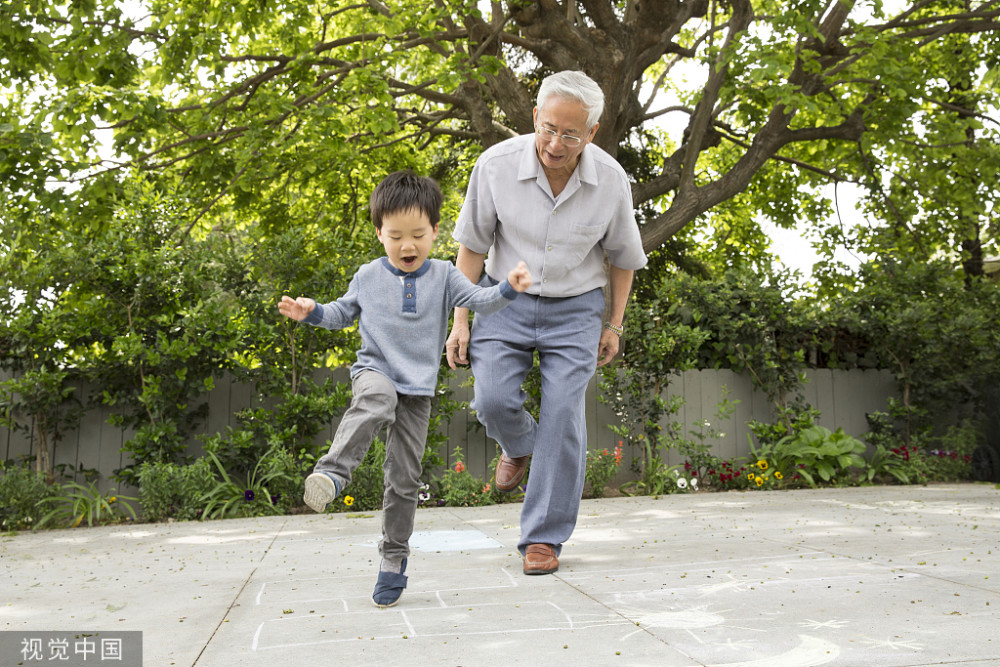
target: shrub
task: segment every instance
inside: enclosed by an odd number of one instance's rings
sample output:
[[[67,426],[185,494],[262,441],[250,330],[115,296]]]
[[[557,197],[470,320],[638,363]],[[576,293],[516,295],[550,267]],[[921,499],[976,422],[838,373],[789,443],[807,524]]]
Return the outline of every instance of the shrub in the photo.
[[[201,517],[203,506],[201,499],[215,486],[216,482],[209,460],[203,457],[190,465],[182,465],[160,462],[142,464],[139,469],[138,476],[140,487],[140,503],[142,514],[146,520],[155,522],[173,518],[180,520],[193,520]]]
[[[26,465],[6,465],[0,462],[0,530],[6,531],[33,528],[37,525],[40,514],[39,505],[59,490],[49,485],[42,474],[34,472]]]
[[[294,507],[301,504],[300,500],[303,496],[305,475],[304,462],[297,460],[293,454],[284,448],[276,447],[271,449],[261,461],[262,471],[270,479],[269,488],[273,502],[282,513],[286,513]]]
[[[754,451],[754,457],[759,461],[769,462],[770,476],[762,476],[765,480],[780,473],[784,479],[798,473],[810,486],[817,487],[816,478],[828,483],[854,481],[850,476],[850,468],[863,468],[867,465],[862,455],[866,452],[865,444],[846,434],[839,428],[833,432],[822,426],[814,425],[793,435],[786,436],[773,445],[766,445]]]
[[[588,450],[585,475],[586,480],[589,484],[591,496],[595,498],[603,497],[607,485],[616,475],[621,463],[623,442],[619,441],[618,445],[611,454],[606,448],[599,452]]]
[[[116,495],[114,489],[102,494],[92,481],[85,486],[75,482],[69,482],[63,485],[56,485],[57,490],[56,494],[41,501],[38,506],[55,505],[52,509],[38,521],[38,527],[46,526],[52,523],[74,528],[78,526],[86,519],[87,525],[115,523],[124,519],[127,514],[133,521],[137,516],[128,501],[133,501],[137,498]]]
[[[339,502],[331,503],[330,509],[334,511],[371,511],[379,509],[382,505],[384,493],[384,477],[383,466],[385,459],[385,443],[377,437],[373,442],[361,464],[352,474],[352,480],[342,492]]]
[[[205,505],[202,518],[226,518],[276,515],[282,512],[271,489],[292,483],[286,470],[271,467],[266,458],[260,460],[246,476],[245,481],[233,479],[214,453],[208,452],[221,478],[214,487],[200,499]]]
[[[446,471],[441,482],[441,496],[447,506],[482,506],[496,504],[495,492],[491,484],[480,479],[469,473],[462,461],[457,461],[455,465]]]

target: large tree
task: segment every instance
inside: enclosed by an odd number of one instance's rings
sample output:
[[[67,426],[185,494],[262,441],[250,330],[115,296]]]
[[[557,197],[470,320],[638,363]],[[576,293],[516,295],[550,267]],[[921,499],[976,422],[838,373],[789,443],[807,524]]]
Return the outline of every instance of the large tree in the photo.
[[[7,88],[0,123],[0,174],[9,211],[74,197],[51,182],[107,178],[119,170],[134,169],[169,178],[191,195],[191,208],[177,227],[182,235],[203,221],[219,224],[219,212],[248,206],[255,220],[276,225],[290,218],[351,220],[360,193],[389,165],[431,160],[439,178],[459,180],[475,151],[515,134],[532,132],[532,101],[540,79],[551,70],[582,69],[599,82],[608,97],[596,142],[629,168],[646,250],[654,250],[706,213],[740,196],[747,218],[759,210],[782,223],[827,212],[809,205],[801,187],[848,181],[861,183],[883,202],[895,224],[908,224],[885,192],[889,185],[876,169],[903,147],[914,164],[941,147],[941,141],[921,142],[924,126],[962,135],[954,144],[966,155],[996,144],[997,126],[983,125],[984,111],[995,108],[1000,26],[997,1],[919,0],[894,3],[891,13],[880,1],[649,0],[428,0],[335,2],[202,0],[146,0],[134,6],[106,0],[10,0],[0,10],[0,59]],[[115,154],[98,160],[94,152],[101,127],[112,133]],[[678,143],[655,131],[659,119],[686,127]],[[968,177],[986,178],[995,194],[996,175],[982,169]],[[88,197],[88,205],[100,201],[107,183]],[[988,244],[996,232],[979,227]]]

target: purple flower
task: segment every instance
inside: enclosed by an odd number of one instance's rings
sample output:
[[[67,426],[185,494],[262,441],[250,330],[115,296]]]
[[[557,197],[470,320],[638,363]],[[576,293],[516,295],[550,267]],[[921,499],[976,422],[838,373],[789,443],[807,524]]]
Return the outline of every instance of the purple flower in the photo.
[[[255,498],[255,494],[253,490],[251,489],[247,489],[244,494],[245,501],[250,502],[252,502]]]

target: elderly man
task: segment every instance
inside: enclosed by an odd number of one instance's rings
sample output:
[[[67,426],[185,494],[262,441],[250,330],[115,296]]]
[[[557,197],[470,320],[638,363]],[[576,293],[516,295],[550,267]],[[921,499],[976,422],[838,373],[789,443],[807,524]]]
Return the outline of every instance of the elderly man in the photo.
[[[488,435],[503,449],[495,473],[495,487],[506,492],[519,486],[531,461],[521,518],[520,550],[525,574],[555,573],[562,547],[575,528],[584,481],[587,443],[584,394],[597,366],[610,362],[618,352],[623,320],[634,271],[646,264],[634,215],[629,182],[622,168],[605,152],[592,144],[604,104],[602,89],[584,73],[568,71],[549,76],[542,82],[533,114],[536,133],[507,140],[484,151],[474,167],[454,235],[460,246],[456,265],[470,280],[492,285],[523,258],[537,281],[509,307],[493,315],[476,314],[470,335],[468,310],[458,308],[446,347],[450,367],[470,362],[475,379],[474,408]],[[520,388],[537,350],[541,375],[541,408],[538,422],[524,409],[525,394]],[[604,286],[611,301],[606,311]]]

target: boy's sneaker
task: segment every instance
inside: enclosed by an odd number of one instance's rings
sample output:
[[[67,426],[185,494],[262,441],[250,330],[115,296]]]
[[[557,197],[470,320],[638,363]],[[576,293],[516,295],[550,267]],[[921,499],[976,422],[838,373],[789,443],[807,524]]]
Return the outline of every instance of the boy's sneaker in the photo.
[[[317,513],[323,513],[328,505],[339,495],[339,489],[335,479],[324,473],[314,472],[307,477],[305,481],[304,502]]]

